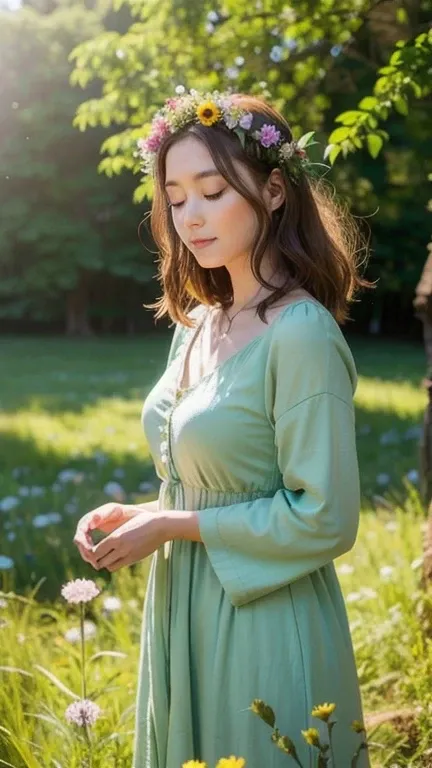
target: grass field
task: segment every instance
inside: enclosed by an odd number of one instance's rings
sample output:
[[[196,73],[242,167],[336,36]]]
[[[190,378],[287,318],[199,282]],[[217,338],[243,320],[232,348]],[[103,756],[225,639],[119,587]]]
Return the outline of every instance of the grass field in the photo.
[[[160,335],[153,338],[119,338],[80,341],[46,338],[1,338],[0,352],[6,374],[1,389],[0,564],[0,643],[2,650],[0,677],[0,764],[33,768],[85,766],[85,747],[64,720],[64,708],[80,690],[80,654],[76,636],[77,616],[58,598],[60,585],[69,578],[94,577],[95,573],[79,559],[70,541],[78,518],[90,509],[108,500],[118,484],[127,504],[157,496],[157,482],[140,424],[142,401],[163,368],[170,339]],[[374,766],[428,766],[427,743],[431,741],[432,687],[432,648],[424,633],[432,609],[418,591],[423,513],[416,489],[419,430],[426,397],[420,386],[425,364],[421,345],[355,339],[351,343],[360,378],[356,396],[358,447],[363,496],[362,523],[356,548],[337,563],[350,617],[366,712],[408,706],[415,709],[415,721],[405,730],[383,725],[369,733]],[[130,766],[136,669],[138,659],[141,607],[145,589],[147,562],[132,570],[123,570],[110,579],[96,575],[104,593],[91,604],[86,644],[88,655],[96,655],[88,665],[90,691],[105,713],[94,729],[93,766]],[[30,594],[37,588],[37,600]]]

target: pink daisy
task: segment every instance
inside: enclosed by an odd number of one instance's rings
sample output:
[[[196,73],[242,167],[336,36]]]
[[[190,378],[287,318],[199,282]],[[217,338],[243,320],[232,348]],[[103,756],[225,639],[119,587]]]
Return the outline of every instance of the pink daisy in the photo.
[[[65,717],[68,722],[82,727],[94,725],[97,720],[100,716],[102,712],[101,708],[93,702],[87,699],[76,701],[68,706],[65,712]]]
[[[86,579],[76,579],[71,581],[70,581],[61,588],[61,593],[68,603],[80,603],[89,602],[101,592],[94,581]]]

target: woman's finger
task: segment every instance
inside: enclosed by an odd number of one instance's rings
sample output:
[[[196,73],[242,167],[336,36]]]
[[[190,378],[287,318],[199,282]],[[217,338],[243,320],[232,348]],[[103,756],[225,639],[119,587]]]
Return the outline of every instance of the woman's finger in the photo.
[[[95,567],[93,560],[89,551],[87,548],[83,548],[79,543],[77,546],[81,557],[84,561],[90,564],[94,567]]]
[[[78,526],[73,540],[76,545],[80,545],[84,548],[90,550],[93,546],[92,540],[90,536],[85,529],[80,526]]]
[[[95,560],[97,569],[104,568],[109,568],[115,561],[119,559],[119,551],[113,548],[102,556],[98,555],[100,556]]]
[[[128,563],[124,558],[120,558],[116,560],[110,565],[108,566],[107,567],[110,572],[114,572],[127,565],[128,565]]]

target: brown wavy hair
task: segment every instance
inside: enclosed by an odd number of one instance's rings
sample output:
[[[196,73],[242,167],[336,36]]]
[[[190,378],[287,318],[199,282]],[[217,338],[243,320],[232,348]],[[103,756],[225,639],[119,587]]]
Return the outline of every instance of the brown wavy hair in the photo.
[[[217,169],[233,188],[249,202],[258,217],[258,233],[250,258],[251,269],[256,279],[269,290],[275,289],[256,306],[259,317],[266,322],[265,310],[293,290],[303,288],[330,311],[339,323],[347,321],[349,306],[359,288],[373,287],[359,272],[359,267],[367,261],[365,256],[360,263],[360,251],[365,250],[357,224],[344,205],[337,201],[331,187],[322,180],[315,180],[303,173],[297,183],[293,183],[285,169],[281,169],[286,195],[284,203],[270,215],[265,206],[261,191],[272,170],[267,163],[243,149],[237,137],[222,122],[207,128],[199,123],[193,123],[166,138],[160,149],[156,160],[154,197],[150,216],[152,236],[160,252],[158,277],[163,289],[162,297],[146,308],[156,309],[155,320],[166,316],[190,328],[195,324],[186,316],[197,304],[220,305],[226,310],[233,305],[233,292],[229,271],[224,267],[202,268],[186,245],[180,239],[174,227],[165,191],[166,158],[169,148],[189,135],[201,140],[209,151]],[[254,114],[254,128],[269,122],[274,123],[286,141],[293,141],[289,123],[275,109],[262,99],[244,94],[235,94],[238,106]],[[274,286],[261,276],[260,266],[268,246],[278,254],[278,265],[287,278],[282,286]],[[256,183],[256,190],[250,189],[237,172],[233,159],[242,162]]]

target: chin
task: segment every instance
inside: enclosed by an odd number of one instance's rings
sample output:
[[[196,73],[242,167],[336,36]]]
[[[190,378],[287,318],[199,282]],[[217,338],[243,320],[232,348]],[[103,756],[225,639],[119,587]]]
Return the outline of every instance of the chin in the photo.
[[[210,257],[199,256],[194,254],[196,260],[200,267],[204,269],[213,269],[220,268],[226,266],[226,259],[218,258],[214,256]]]

